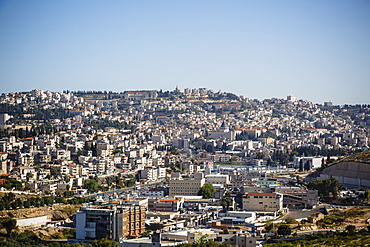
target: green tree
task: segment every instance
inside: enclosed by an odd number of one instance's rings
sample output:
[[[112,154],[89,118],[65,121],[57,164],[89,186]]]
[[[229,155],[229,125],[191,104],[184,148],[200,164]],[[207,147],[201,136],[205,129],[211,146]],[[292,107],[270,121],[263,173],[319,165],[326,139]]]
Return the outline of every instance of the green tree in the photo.
[[[349,225],[346,227],[346,231],[350,234],[354,234],[356,229],[357,228],[353,225]]]
[[[127,187],[131,187],[135,185],[136,184],[136,180],[134,179],[127,179],[129,180],[125,180],[125,186]]]
[[[226,210],[231,206],[232,200],[230,197],[224,196],[221,201],[221,206],[222,206],[224,210]]]
[[[66,204],[67,202],[66,198],[58,196],[56,197],[55,198],[55,202],[57,203],[61,203]]]
[[[287,217],[285,220],[286,223],[289,224],[297,224],[298,223],[295,219],[291,217]]]
[[[21,199],[19,198],[17,198],[14,202],[16,208],[21,208],[23,205],[23,203]]]
[[[142,237],[149,237],[149,233],[150,235],[151,230],[149,230],[141,234]]]
[[[47,196],[49,197],[44,197],[44,201],[45,205],[50,206],[54,204],[54,197],[52,196]]]
[[[370,198],[370,189],[365,189],[364,197],[367,199]]]
[[[10,208],[14,210],[17,209],[17,204],[14,202],[13,202],[9,205],[12,207]]]
[[[198,195],[203,197],[205,199],[212,198],[214,196],[215,190],[215,189],[212,184],[205,183],[200,189],[198,193]]]
[[[318,190],[319,195],[324,197],[328,197],[330,194],[331,193],[335,199],[336,198],[337,198],[340,187],[340,181],[334,178],[330,178],[330,179],[319,180],[315,180],[309,183],[308,186],[309,189],[314,189]]]
[[[272,232],[274,228],[274,224],[272,223],[268,223],[270,224],[266,224],[265,227],[264,226],[266,232]]]
[[[108,176],[110,177],[106,177],[105,179],[108,186],[109,189],[116,180],[116,177],[114,176]]]
[[[1,224],[3,228],[5,228],[6,231],[8,236],[10,236],[11,232],[15,229],[17,228],[17,221],[14,219],[7,219],[3,221],[2,220]]]
[[[23,202],[23,207],[26,208],[30,208],[30,201],[27,200]]]
[[[83,188],[88,190],[90,192],[94,192],[98,190],[98,184],[96,180],[94,179],[88,179],[90,180],[86,180],[83,186]]]
[[[61,175],[61,173],[59,169],[57,167],[53,166],[53,168],[52,166],[50,170],[51,176],[54,176],[52,177],[56,178]]]
[[[303,170],[303,159],[300,159],[299,164],[299,172],[302,172]]]
[[[289,225],[288,225],[282,224],[284,225],[280,225],[278,228],[277,233],[280,235],[287,236],[291,234],[291,229]]]
[[[61,247],[61,244],[58,242],[53,242],[51,243],[50,243],[46,246],[49,247]],[[65,246],[64,244],[63,246]]]
[[[108,239],[104,238],[99,240],[94,240],[94,244],[93,242],[92,247],[118,247],[117,243]]]
[[[31,174],[30,172],[26,174],[27,181],[30,181],[33,177],[34,176],[32,172]]]
[[[44,206],[45,204],[43,196],[42,198],[38,198],[38,202],[40,207]]]
[[[3,197],[2,199],[6,202],[8,203],[12,202],[15,198],[15,194],[11,192],[10,193],[6,193]]]
[[[72,191],[66,190],[68,191],[64,191],[63,195],[64,193],[64,197],[68,198],[74,196],[74,192]]]
[[[212,240],[205,240],[205,238],[206,236],[203,237],[202,235],[202,238],[198,239],[196,242],[192,243],[186,243],[178,245],[176,246],[183,247],[231,247],[235,245],[231,245],[219,242]]]

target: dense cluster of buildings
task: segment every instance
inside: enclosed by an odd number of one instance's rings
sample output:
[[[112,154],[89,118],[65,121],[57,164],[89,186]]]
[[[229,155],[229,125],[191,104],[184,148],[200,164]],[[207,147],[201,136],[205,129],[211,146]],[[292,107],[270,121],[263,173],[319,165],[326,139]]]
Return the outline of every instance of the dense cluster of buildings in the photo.
[[[335,157],[358,150],[367,149],[369,144],[370,108],[366,106],[333,106],[329,101],[322,106],[290,96],[284,99],[253,100],[229,93],[217,92],[203,88],[180,91],[177,87],[173,92],[151,91],[139,91],[119,93],[90,93],[52,92],[35,89],[30,92],[3,93],[0,98],[2,109],[0,113],[0,173],[18,180],[26,181],[31,191],[54,194],[69,190],[79,191],[90,177],[106,177],[120,174],[124,177],[130,174],[142,188],[136,192],[136,199],[114,201],[110,199],[82,207],[76,214],[76,239],[91,239],[107,237],[121,242],[128,237],[139,237],[148,229],[155,231],[167,232],[167,239],[192,242],[196,240],[190,230],[195,226],[211,226],[215,230],[207,235],[225,242],[229,238],[240,246],[255,246],[260,222],[268,218],[273,218],[290,206],[301,207],[312,207],[318,202],[317,192],[301,187],[288,186],[289,179],[276,179],[276,174],[315,169],[326,163],[331,157],[323,154],[323,150],[336,150]],[[197,194],[204,184],[212,184],[215,190],[213,199],[201,199]],[[233,198],[226,208],[221,206],[224,195]],[[233,235],[226,237],[225,229],[237,232]],[[162,184],[158,188],[148,187],[148,183]],[[170,232],[188,229],[187,234]],[[242,245],[240,241],[249,242],[255,245]],[[131,247],[136,243],[125,243]],[[135,200],[141,201],[136,206]],[[233,215],[230,210],[237,210]]]

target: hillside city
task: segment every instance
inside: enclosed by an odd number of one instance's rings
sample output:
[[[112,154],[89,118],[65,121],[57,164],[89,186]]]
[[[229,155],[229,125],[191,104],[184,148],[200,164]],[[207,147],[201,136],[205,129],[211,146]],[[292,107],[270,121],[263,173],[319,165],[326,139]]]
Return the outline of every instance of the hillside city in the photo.
[[[370,155],[369,151],[370,123],[370,105],[336,105],[329,101],[318,104],[289,95],[285,99],[277,98],[258,100],[230,93],[202,88],[180,90],[177,86],[173,91],[154,90],[113,92],[109,91],[75,91],[53,92],[36,89],[27,92],[1,93],[0,101],[0,240],[5,243],[18,240],[32,246],[70,246],[84,243],[96,246],[199,246],[203,243],[214,244],[209,246],[271,246],[280,241],[299,241],[319,233],[322,238],[338,234],[335,238],[354,236],[362,241],[370,241]],[[111,240],[116,245],[105,245]]]

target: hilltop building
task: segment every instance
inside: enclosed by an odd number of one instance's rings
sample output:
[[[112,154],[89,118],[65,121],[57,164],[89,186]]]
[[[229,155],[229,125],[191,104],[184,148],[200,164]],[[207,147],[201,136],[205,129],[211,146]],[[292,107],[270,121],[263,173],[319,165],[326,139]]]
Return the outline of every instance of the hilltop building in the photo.
[[[125,92],[123,96],[124,96],[124,99],[129,100],[145,100],[156,99],[157,97],[157,92],[155,91],[131,91],[129,92]]]

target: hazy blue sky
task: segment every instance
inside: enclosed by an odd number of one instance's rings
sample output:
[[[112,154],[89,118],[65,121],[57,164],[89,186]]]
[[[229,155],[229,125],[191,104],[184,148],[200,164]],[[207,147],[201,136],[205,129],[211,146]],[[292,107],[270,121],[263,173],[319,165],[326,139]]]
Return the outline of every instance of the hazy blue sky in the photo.
[[[0,92],[27,91],[36,88],[53,91],[74,90],[105,90],[120,91],[138,89],[157,89],[172,90],[178,85],[180,89],[205,87],[210,89],[231,92],[251,98],[284,98],[289,95],[319,103],[330,100],[335,104],[370,103],[370,0],[308,0],[202,1],[173,1],[110,0],[106,1],[80,0],[76,1],[60,0],[0,0]]]

